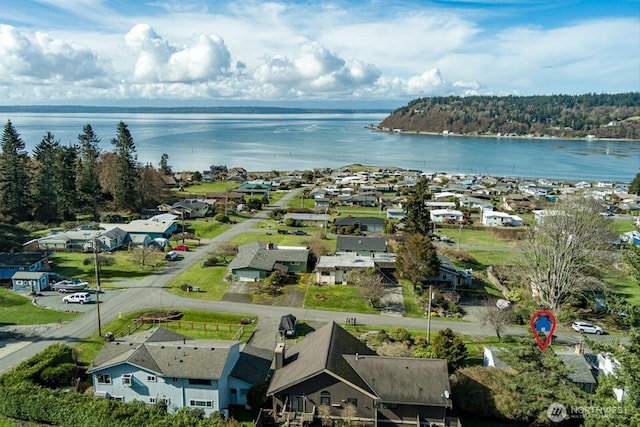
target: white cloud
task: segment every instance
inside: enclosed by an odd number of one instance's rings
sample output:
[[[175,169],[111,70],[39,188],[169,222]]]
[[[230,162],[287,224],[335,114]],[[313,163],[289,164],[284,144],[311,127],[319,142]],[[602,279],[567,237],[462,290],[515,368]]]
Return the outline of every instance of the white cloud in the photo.
[[[223,72],[229,68],[231,56],[222,39],[216,35],[204,35],[200,34],[193,37],[189,46],[177,47],[171,44],[156,33],[152,27],[146,24],[137,24],[125,36],[126,44],[137,56],[134,72],[135,81],[145,83],[170,82],[196,82],[219,78]]]
[[[104,71],[96,54],[86,47],[75,44],[70,44],[60,39],[53,39],[44,33],[36,32],[31,39],[12,26],[0,24],[0,74],[5,81],[30,81],[40,84],[46,84],[54,82],[81,82],[103,77]]]

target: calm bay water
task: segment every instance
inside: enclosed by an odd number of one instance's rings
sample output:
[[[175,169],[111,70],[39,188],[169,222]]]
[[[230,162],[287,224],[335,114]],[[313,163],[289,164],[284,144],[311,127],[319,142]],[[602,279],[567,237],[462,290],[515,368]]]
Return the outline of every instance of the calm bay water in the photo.
[[[47,130],[64,144],[75,143],[85,124],[89,123],[101,139],[101,146],[104,151],[112,151],[110,140],[114,138],[118,122],[122,120],[127,124],[136,145],[139,161],[157,166],[162,153],[167,153],[173,170],[206,170],[211,165],[237,166],[253,171],[306,169],[320,167],[338,167],[354,163],[379,166],[390,166],[431,171],[508,176],[558,178],[574,180],[608,180],[629,183],[640,169],[640,141],[614,141],[501,139],[468,137],[409,135],[375,132],[365,129],[366,125],[379,123],[386,114],[151,114],[123,113],[113,114],[3,113],[3,123],[10,119],[24,141],[30,154]]]

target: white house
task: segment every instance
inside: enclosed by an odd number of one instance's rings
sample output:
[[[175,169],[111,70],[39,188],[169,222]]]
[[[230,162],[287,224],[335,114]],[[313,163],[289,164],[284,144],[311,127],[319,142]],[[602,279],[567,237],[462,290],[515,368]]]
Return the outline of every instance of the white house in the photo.
[[[488,226],[522,226],[523,222],[522,218],[517,215],[513,215],[506,213],[497,211],[489,210],[482,210],[482,221],[483,225]]]
[[[239,341],[229,341],[193,339],[162,328],[156,328],[151,330],[106,342],[103,348],[92,363],[87,373],[92,375],[94,395],[126,402],[136,400],[151,404],[161,401],[165,402],[170,413],[182,407],[203,409],[206,416],[216,411],[223,411],[231,404],[246,404],[247,391],[252,385],[235,373],[234,367],[240,359]],[[267,371],[261,368],[265,375]],[[257,381],[264,381],[263,377]]]
[[[448,209],[436,209],[430,211],[430,218],[432,222],[444,222],[453,221],[457,222],[462,220],[465,217],[461,211]]]
[[[315,268],[316,274],[316,283],[321,284],[347,284],[349,273],[354,270],[361,271],[375,267],[374,258],[368,255],[360,256],[353,252],[347,252],[338,254],[331,256],[321,256],[318,261]]]

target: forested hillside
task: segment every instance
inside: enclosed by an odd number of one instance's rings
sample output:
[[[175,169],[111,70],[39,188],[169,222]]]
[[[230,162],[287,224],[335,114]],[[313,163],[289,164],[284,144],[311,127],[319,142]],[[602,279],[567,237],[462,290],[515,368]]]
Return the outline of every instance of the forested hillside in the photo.
[[[620,94],[589,94],[576,96],[562,95],[540,96],[509,96],[505,97],[487,96],[418,98],[412,101],[406,106],[396,110],[379,124],[381,130],[401,130],[407,132],[418,132],[441,133],[445,131],[457,134],[480,135],[524,136],[574,138],[584,138],[590,136],[601,138],[640,139],[640,92]]]

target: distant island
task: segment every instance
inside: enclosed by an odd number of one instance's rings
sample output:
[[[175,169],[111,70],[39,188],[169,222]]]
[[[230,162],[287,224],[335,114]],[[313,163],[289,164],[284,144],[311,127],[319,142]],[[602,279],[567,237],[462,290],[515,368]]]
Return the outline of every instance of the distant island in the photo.
[[[344,109],[310,108],[271,107],[251,106],[194,107],[136,107],[69,105],[15,105],[13,106],[0,106],[0,113],[12,112],[27,113],[90,113],[94,114],[113,113],[163,114],[355,114],[388,113],[389,109]]]
[[[395,110],[377,126],[377,130],[401,132],[452,135],[460,135],[508,137],[550,137],[567,139],[580,138],[615,139],[640,140],[640,92],[619,94],[602,94],[531,96],[504,96],[434,97],[420,98],[410,101],[408,105]]]

